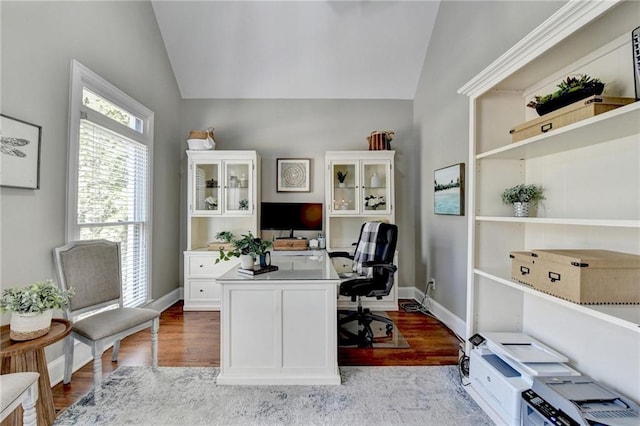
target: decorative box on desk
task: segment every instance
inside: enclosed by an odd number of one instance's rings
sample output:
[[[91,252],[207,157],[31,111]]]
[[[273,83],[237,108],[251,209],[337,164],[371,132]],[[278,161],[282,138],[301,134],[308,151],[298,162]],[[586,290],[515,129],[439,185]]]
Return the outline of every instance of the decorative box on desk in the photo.
[[[274,250],[279,251],[307,250],[308,246],[308,240],[305,238],[278,238],[273,241]]]
[[[513,128],[510,132],[512,136],[512,142],[517,142],[585,119],[620,107],[634,102],[634,98],[610,97],[596,95],[579,101],[533,120],[528,121]]]

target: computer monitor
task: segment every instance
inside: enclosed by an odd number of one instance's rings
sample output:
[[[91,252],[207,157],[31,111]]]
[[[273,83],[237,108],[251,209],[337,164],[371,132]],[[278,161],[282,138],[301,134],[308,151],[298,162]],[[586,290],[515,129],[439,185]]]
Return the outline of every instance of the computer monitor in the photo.
[[[323,219],[323,203],[293,203],[271,202],[261,202],[261,230],[289,230],[289,236],[293,237],[293,231],[322,231]]]

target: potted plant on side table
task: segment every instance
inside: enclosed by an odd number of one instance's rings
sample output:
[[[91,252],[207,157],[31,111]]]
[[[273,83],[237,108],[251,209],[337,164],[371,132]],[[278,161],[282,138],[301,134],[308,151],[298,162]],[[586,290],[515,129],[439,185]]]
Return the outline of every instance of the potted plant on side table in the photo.
[[[519,217],[528,217],[531,206],[537,204],[538,201],[545,199],[543,193],[543,189],[541,186],[520,184],[507,189],[506,188],[502,194],[502,200],[504,204],[512,204],[513,206],[514,216]]]
[[[271,241],[264,240],[254,236],[250,231],[246,234],[244,234],[239,238],[231,238],[231,242],[234,248],[225,252],[223,248],[219,250],[219,256],[216,260],[216,264],[224,260],[229,260],[233,257],[240,257],[240,267],[243,269],[252,269],[255,263],[255,258],[258,257],[262,267],[266,267],[268,263],[267,258],[271,256],[268,250],[272,245]],[[225,231],[228,237],[229,232]]]
[[[61,309],[67,307],[74,293],[74,289],[62,290],[51,280],[34,283],[24,288],[3,289],[0,301],[0,312],[11,312],[10,334],[11,340],[22,341],[38,338],[48,333],[51,325],[53,309]]]

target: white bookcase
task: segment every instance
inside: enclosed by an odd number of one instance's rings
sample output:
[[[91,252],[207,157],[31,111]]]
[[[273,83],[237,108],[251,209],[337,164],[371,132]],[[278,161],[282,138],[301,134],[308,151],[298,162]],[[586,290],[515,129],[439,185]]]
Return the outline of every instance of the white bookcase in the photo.
[[[508,130],[537,116],[526,104],[534,96],[552,92],[559,81],[571,74],[584,73],[608,83],[605,92],[613,96],[635,97],[630,32],[639,25],[640,3],[635,1],[621,2],[571,1],[458,91],[470,97],[469,159],[468,172],[469,204],[468,279],[466,325],[467,337],[482,331],[509,331],[526,333],[569,357],[572,367],[640,402],[640,305],[580,305],[562,300],[510,280],[510,251],[549,248],[598,248],[640,254],[640,102],[635,103],[513,144]],[[518,183],[539,184],[544,187],[546,199],[540,206],[536,218],[513,218],[509,207],[502,204],[500,195],[504,189]]]
[[[395,224],[395,194],[394,161],[395,151],[387,150],[378,151],[326,151],[325,156],[325,218],[327,251],[347,251],[353,254],[362,224],[368,221],[377,220]],[[398,273],[396,273],[394,286],[390,295],[378,300],[374,298],[362,298],[364,307],[379,310],[398,310]],[[338,300],[338,308],[343,309],[350,309],[355,306],[348,297],[340,296]],[[336,266],[338,270],[350,269],[351,263]],[[338,178],[338,172],[347,175],[342,183]],[[396,251],[395,264],[399,255]]]
[[[258,236],[260,192],[260,158],[256,151],[225,151],[204,150],[200,151],[187,151],[188,167],[187,226],[187,249],[184,253],[184,310],[219,310],[221,301],[221,287],[215,280],[237,263],[236,259],[215,264],[219,252],[207,250],[208,243],[215,241],[215,235],[222,231],[229,231],[238,236],[249,231]]]

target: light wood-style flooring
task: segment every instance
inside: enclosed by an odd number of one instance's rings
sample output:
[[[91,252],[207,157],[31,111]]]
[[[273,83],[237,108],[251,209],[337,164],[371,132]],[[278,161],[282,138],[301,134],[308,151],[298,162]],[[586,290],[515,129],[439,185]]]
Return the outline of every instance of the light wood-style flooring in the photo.
[[[339,366],[396,366],[427,365],[455,365],[458,361],[458,339],[452,332],[435,319],[418,312],[406,312],[401,310],[387,312],[406,339],[411,348],[403,349],[339,348]],[[158,366],[207,367],[218,367],[220,363],[220,317],[219,312],[183,312],[181,301],[162,313],[160,320]],[[105,378],[120,365],[145,366],[151,365],[151,356],[149,331],[145,330],[127,338],[121,342],[118,363],[111,362],[111,350],[106,351],[103,356],[103,374]],[[61,411],[77,401],[92,389],[92,361],[74,373],[70,384],[66,385],[61,383],[52,388],[55,410]]]

